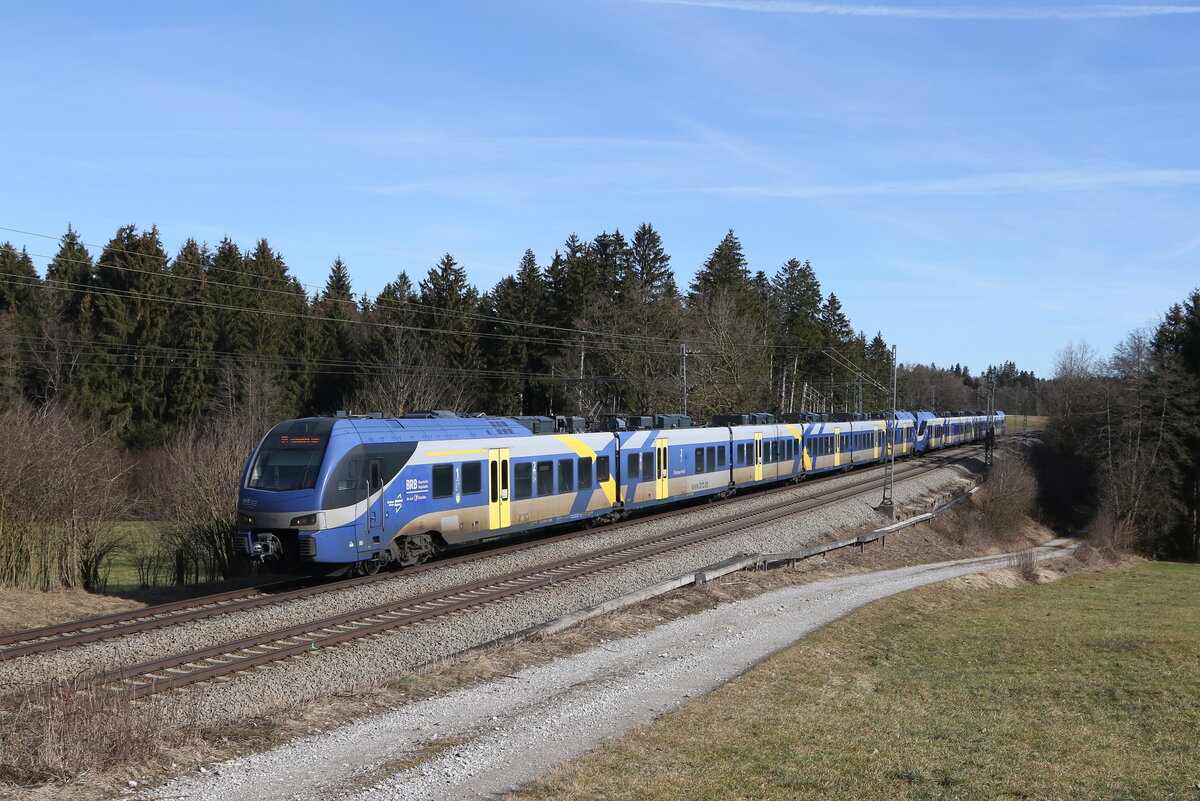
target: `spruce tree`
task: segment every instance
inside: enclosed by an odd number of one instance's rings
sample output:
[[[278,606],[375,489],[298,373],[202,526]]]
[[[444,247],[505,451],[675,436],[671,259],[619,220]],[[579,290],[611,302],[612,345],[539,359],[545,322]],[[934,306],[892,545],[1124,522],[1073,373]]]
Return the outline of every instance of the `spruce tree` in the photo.
[[[645,296],[656,299],[675,296],[677,292],[674,276],[670,266],[670,257],[666,252],[659,234],[649,223],[642,223],[635,232],[631,245],[631,260],[633,277],[642,288]]]
[[[92,332],[94,347],[89,365],[85,370],[79,400],[83,413],[121,426],[121,437],[129,447],[144,448],[161,442],[164,435],[165,372],[162,347],[171,309],[162,299],[166,292],[167,258],[156,227],[140,233],[134,225],[123,226],[106,246],[97,261],[91,283],[94,295],[85,326]]]
[[[354,304],[349,272],[339,255],[332,265],[324,290],[314,305],[314,311],[318,319],[316,323],[317,339],[313,351],[324,363],[314,377],[311,407],[318,412],[328,413],[346,407],[354,392],[354,376],[351,368],[337,366],[338,363],[356,362],[360,355],[355,345],[353,324],[359,320],[359,308]]]
[[[23,247],[19,252],[10,242],[0,243],[0,359],[3,363],[0,369],[0,383],[3,387],[2,404],[17,396],[33,397],[36,393],[34,360],[39,356],[34,340],[38,328],[39,310],[40,280],[32,261]]]
[[[79,396],[82,364],[87,361],[84,355],[90,352],[90,333],[86,326],[92,300],[90,284],[94,265],[90,253],[70,226],[60,241],[59,250],[48,266],[39,304],[41,309],[35,337],[39,353],[30,357],[37,366],[31,380],[30,397],[38,403],[43,403],[58,397],[73,404]]]
[[[251,353],[256,340],[254,334],[255,322],[246,310],[253,306],[253,292],[240,248],[226,236],[218,245],[207,266],[208,284],[215,306],[216,350],[223,354],[222,359],[233,360]]]
[[[558,337],[562,332],[547,332],[527,324],[547,324],[551,302],[544,275],[531,250],[526,249],[515,276],[503,278],[485,298],[485,307],[491,319],[484,327],[485,357],[490,368],[508,372],[539,374],[546,372],[553,348],[540,341],[544,337]],[[508,414],[525,413],[545,413],[549,407],[551,387],[535,379],[504,379],[490,383],[486,406],[489,411]]]
[[[632,273],[633,267],[633,252],[618,228],[611,234],[605,232],[595,237],[590,249],[591,260],[595,271],[595,293],[598,298],[609,299],[620,293],[623,286]]]
[[[46,284],[49,307],[58,320],[77,331],[87,315],[87,309],[91,301],[88,287],[92,276],[93,262],[90,253],[80,240],[78,235],[70,226],[60,241],[60,247],[47,269]]]
[[[36,300],[41,281],[31,259],[24,248],[18,249],[10,242],[0,243],[0,313],[29,318],[36,316]]]
[[[167,295],[182,302],[172,306],[171,321],[164,335],[164,345],[170,349],[165,358],[168,375],[165,387],[164,422],[175,429],[193,428],[199,425],[211,408],[216,362],[213,352],[217,337],[216,316],[209,285],[209,273],[212,257],[208,247],[188,238],[169,267],[171,281]]]
[[[740,242],[731,228],[724,238],[717,246],[694,278],[690,289],[689,300],[693,305],[705,297],[711,297],[721,292],[729,293],[736,298],[740,298],[746,293],[750,280],[750,270]]]
[[[824,336],[824,344],[836,348],[845,348],[851,344],[854,332],[847,317],[842,311],[842,304],[835,294],[831,292],[822,307],[821,312],[821,325]]]
[[[478,291],[468,282],[466,272],[447,252],[435,267],[430,269],[425,280],[420,282],[419,300],[423,307],[419,316],[421,327],[430,330],[425,336],[426,352],[433,361],[443,364],[456,374],[455,380],[468,390],[463,396],[462,403],[473,403],[478,394],[479,379],[469,374],[480,369],[483,363],[477,337],[477,323],[475,319],[480,300]]]
[[[273,382],[277,382],[280,393],[278,413],[290,416],[302,413],[310,408],[310,394],[314,375],[310,368],[319,336],[311,321],[308,297],[303,287],[290,273],[282,255],[273,250],[265,238],[259,240],[254,249],[244,258],[245,270],[250,274],[251,310],[246,319],[254,327],[253,354],[259,359],[257,368],[266,370]]]

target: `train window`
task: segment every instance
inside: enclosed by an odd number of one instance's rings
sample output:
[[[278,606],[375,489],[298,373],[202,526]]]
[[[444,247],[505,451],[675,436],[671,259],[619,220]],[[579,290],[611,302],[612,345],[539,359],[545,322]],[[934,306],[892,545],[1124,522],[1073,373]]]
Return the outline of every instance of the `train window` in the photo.
[[[781,461],[780,450],[780,441],[776,440],[771,443],[772,459],[773,462],[777,462]]]
[[[712,472],[716,467],[716,450],[715,446],[709,446],[706,450],[706,462],[707,472]]]
[[[482,462],[469,462],[462,465],[462,495],[469,495],[481,493],[482,487]]]
[[[596,469],[596,481],[598,483],[610,480],[610,461],[609,456],[606,455],[597,457],[595,465]]]
[[[346,463],[343,472],[344,478],[339,478],[337,482],[337,490],[340,492],[355,492],[361,488],[365,488],[358,477],[359,467],[359,459],[349,459]],[[362,498],[355,498],[355,500],[362,500]]]
[[[642,454],[642,474],[643,480],[654,480],[656,476],[655,469],[655,452],[647,452]]]
[[[736,464],[743,465],[746,463],[745,452],[745,443],[738,443],[736,450]]]
[[[514,466],[514,491],[515,499],[527,499],[533,496],[532,483],[532,463],[516,463]]]
[[[695,448],[695,474],[701,474],[705,472],[705,453],[703,448]]]
[[[717,468],[725,467],[726,463],[726,446],[723,445],[718,447],[717,452]]]
[[[498,502],[499,496],[498,462],[494,460],[490,462],[489,475],[489,480],[490,502],[494,503]]]
[[[639,477],[639,455],[636,453],[632,453],[628,455],[627,464],[627,480],[637,480]]]
[[[578,487],[580,490],[591,489],[593,486],[593,463],[591,457],[583,457],[578,460]]]
[[[537,463],[537,472],[536,479],[537,493],[539,497],[549,495],[554,493],[554,486],[553,477],[554,463],[551,461],[541,461]]]
[[[572,492],[574,488],[574,461],[570,459],[563,459],[558,461],[558,492]]]
[[[448,497],[454,495],[453,465],[447,464],[435,465],[432,469],[432,497],[436,499]]]

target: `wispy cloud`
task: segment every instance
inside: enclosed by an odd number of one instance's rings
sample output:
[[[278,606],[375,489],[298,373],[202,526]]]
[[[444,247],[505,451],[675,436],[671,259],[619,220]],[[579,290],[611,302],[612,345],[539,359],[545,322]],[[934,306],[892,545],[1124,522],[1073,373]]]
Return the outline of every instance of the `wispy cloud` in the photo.
[[[1016,7],[1012,8],[961,8],[926,6],[903,6],[880,4],[855,4],[823,3],[782,0],[640,0],[648,3],[725,9],[765,13],[858,17],[876,17],[942,20],[1011,20],[1016,21],[1110,19],[1154,17],[1159,16],[1200,14],[1200,6],[1184,5],[1099,5],[1064,8]]]
[[[979,195],[1095,191],[1112,188],[1147,188],[1181,186],[1200,184],[1200,169],[1124,169],[1103,171],[1057,171],[989,174],[930,181],[906,181],[863,184],[802,186],[737,186],[694,190],[686,190],[752,196],[810,198],[882,195]]]

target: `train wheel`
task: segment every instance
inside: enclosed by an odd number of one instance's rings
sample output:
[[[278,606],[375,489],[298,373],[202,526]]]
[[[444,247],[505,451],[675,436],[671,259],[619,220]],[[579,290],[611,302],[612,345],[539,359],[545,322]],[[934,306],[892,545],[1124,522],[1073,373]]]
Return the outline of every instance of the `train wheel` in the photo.
[[[370,559],[360,561],[354,564],[350,572],[350,576],[372,576],[378,574],[386,561],[381,555],[377,555]]]

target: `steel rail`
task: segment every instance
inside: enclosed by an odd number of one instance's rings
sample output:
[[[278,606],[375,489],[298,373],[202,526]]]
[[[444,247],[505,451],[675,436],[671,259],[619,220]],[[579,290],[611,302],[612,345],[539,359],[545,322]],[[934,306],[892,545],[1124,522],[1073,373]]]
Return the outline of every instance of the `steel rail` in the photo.
[[[34,654],[72,647],[231,613],[255,609],[376,582],[408,577],[423,572],[481,560],[547,544],[552,544],[590,535],[592,530],[577,530],[549,537],[542,536],[503,546],[441,559],[395,572],[351,578],[325,584],[302,586],[297,589],[287,589],[310,579],[295,579],[188,599],[23,631],[0,634],[0,645],[12,645],[0,650],[0,662]],[[675,516],[681,511],[677,508],[620,521],[605,527],[606,532]],[[752,496],[745,495],[713,500],[712,505],[735,503],[748,497],[757,497],[796,489],[796,484],[786,484],[759,490]],[[960,451],[935,458],[938,464],[960,460],[965,455]],[[904,475],[923,463],[905,464]],[[831,478],[839,474],[833,473],[820,478]]]
[[[125,693],[135,699],[220,677],[407,626],[639,561],[844,500],[882,486],[883,478],[869,477],[850,486],[793,501],[767,509],[742,513],[706,523],[526,569],[327,618],[98,674],[89,680],[92,686]],[[913,469],[925,473],[941,465],[927,462]]]

